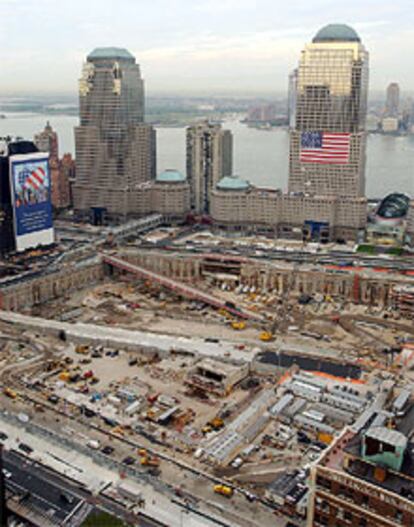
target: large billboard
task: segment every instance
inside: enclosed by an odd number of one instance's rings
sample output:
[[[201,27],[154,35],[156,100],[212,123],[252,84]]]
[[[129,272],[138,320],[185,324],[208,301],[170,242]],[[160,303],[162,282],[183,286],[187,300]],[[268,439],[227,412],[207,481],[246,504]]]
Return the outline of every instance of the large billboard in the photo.
[[[21,154],[10,156],[10,186],[14,219],[14,227],[17,251],[22,251],[42,245],[48,245],[54,242],[51,196],[51,183],[48,154],[42,153],[32,153],[30,154]]]

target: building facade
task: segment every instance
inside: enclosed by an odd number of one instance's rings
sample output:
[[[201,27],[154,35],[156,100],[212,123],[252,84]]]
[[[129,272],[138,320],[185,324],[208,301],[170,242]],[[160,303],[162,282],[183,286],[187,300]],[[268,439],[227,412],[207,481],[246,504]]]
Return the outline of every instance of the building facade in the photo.
[[[62,208],[65,208],[73,205],[72,188],[75,182],[76,178],[76,165],[75,161],[70,153],[65,153],[61,159],[59,167],[60,173],[59,184],[60,182],[59,193],[59,203]]]
[[[88,55],[79,84],[80,114],[80,124],[75,130],[76,156],[76,181],[73,189],[74,207],[77,211],[87,211],[93,207],[105,209],[108,216],[122,219],[130,215],[139,215],[143,212],[136,208],[137,200],[134,195],[141,184],[151,180],[155,174],[155,133],[152,127],[144,123],[144,86],[139,67],[134,58],[127,50],[119,48],[98,48]]]
[[[210,123],[206,121],[187,128],[186,143],[186,152],[187,176],[191,189],[191,208],[197,214],[210,214],[210,194],[220,180],[224,177],[232,175],[232,168],[233,144],[232,135],[230,131],[222,129],[221,125]]]
[[[61,161],[59,158],[59,149],[58,136],[48,121],[43,131],[35,135],[34,142],[39,151],[49,153],[49,161],[52,189],[52,193],[51,197],[53,206],[57,209],[65,208],[69,207],[71,203],[70,194],[70,184],[69,177],[72,170],[72,166],[69,167],[73,162],[70,154],[65,154]]]
[[[413,475],[406,469],[412,454],[408,450],[407,437],[401,432],[384,427],[373,427],[359,434],[347,428],[331,445],[312,469],[311,482],[312,497],[308,511],[308,527],[324,527],[353,525],[359,527],[408,527],[414,524],[414,510]]]
[[[211,195],[211,215],[216,225],[224,229],[232,229],[249,230],[253,232],[268,232],[278,237],[296,239],[302,239],[306,241],[328,241],[338,239],[355,239],[360,231],[364,229],[366,221],[366,202],[364,198],[347,199],[336,196],[313,196],[284,194],[280,190],[254,187],[239,178],[229,177],[221,180]]]
[[[288,121],[290,129],[294,129],[296,124],[296,114],[297,92],[298,72],[297,68],[291,72],[289,76],[288,93]]]
[[[348,26],[332,24],[321,29],[310,44],[306,45],[301,55],[297,72],[295,125],[290,131],[289,192],[301,192],[312,195],[332,195],[350,198],[364,197],[365,193],[366,121],[368,85],[368,54],[356,32]]]
[[[38,150],[35,144],[31,141],[19,140],[2,145],[3,149],[0,155],[0,255],[16,250],[16,240],[14,224],[14,208],[12,202],[12,198],[10,178],[10,157],[15,155],[36,153]]]

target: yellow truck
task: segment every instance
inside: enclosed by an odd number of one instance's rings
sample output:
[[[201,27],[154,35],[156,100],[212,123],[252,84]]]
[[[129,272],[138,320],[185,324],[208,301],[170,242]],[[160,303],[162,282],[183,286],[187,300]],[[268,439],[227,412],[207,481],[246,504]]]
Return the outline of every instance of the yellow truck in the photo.
[[[230,487],[226,485],[220,484],[216,484],[218,485],[214,485],[213,489],[215,493],[219,494],[228,498],[231,498],[233,494],[233,489]]]

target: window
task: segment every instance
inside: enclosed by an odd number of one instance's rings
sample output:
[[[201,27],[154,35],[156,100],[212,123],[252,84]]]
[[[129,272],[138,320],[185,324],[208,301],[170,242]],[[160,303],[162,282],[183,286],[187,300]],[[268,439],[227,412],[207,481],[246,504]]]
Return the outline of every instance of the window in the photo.
[[[344,514],[344,519],[347,521],[351,522],[353,517],[352,513],[348,511],[345,511]]]

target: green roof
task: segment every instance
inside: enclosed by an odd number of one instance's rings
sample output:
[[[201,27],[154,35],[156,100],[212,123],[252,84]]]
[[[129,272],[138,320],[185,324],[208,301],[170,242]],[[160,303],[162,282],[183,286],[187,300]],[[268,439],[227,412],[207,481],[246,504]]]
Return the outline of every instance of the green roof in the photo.
[[[361,42],[360,38],[354,29],[347,25],[343,24],[329,24],[318,31],[316,35],[313,40],[314,43],[323,42]]]
[[[88,61],[89,60],[108,59],[113,60],[135,60],[134,56],[125,48],[109,47],[102,47],[96,48],[87,56]]]
[[[250,183],[247,181],[236,176],[224,176],[217,184],[217,189],[222,190],[235,190],[239,191],[246,190],[250,187]]]
[[[167,169],[157,176],[156,179],[157,182],[170,183],[175,183],[184,182],[186,181],[186,177],[180,172],[176,170],[172,169]]]

